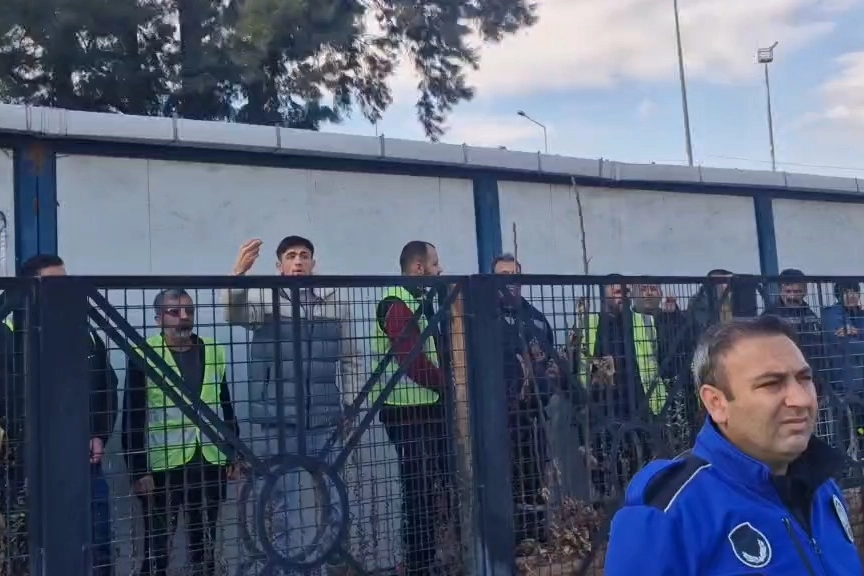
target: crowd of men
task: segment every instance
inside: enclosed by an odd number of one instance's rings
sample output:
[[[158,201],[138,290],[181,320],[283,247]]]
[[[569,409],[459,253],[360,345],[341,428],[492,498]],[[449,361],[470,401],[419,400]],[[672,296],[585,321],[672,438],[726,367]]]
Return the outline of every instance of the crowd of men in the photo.
[[[691,368],[699,337],[715,322],[759,315],[755,283],[740,281],[728,270],[712,270],[705,285],[684,305],[656,285],[626,285],[619,276],[608,277],[599,303],[579,301],[568,342],[562,342],[542,311],[523,296],[517,281],[502,280],[498,306],[504,383],[508,401],[516,541],[546,538],[547,407],[554,394],[564,395],[593,422],[663,421],[674,443],[688,448],[701,419]],[[97,575],[112,575],[110,500],[100,462],[119,411],[126,466],[145,518],[145,547],[140,574],[166,575],[171,541],[181,507],[185,512],[193,572],[202,576],[215,574],[215,546],[220,504],[226,499],[226,484],[248,472],[242,461],[232,461],[187,418],[153,378],[142,355],[128,358],[123,406],[118,406],[117,383],[103,339],[90,331],[94,563]],[[447,323],[436,320],[443,292],[433,279],[443,273],[436,247],[422,240],[404,245],[398,261],[402,275],[431,278],[427,284],[388,287],[375,307],[373,349],[377,360],[385,359],[385,371],[368,398],[371,405],[382,395],[386,381],[400,368],[401,376],[384,398],[378,416],[398,457],[403,511],[402,544],[405,575],[429,574],[438,561],[437,524],[442,498],[458,526],[451,465],[446,399],[452,388]],[[250,423],[262,429],[252,448],[261,457],[297,452],[301,434],[309,453],[338,449],[331,442],[351,431],[354,396],[366,380],[350,303],[341,301],[337,290],[301,289],[296,303],[288,291],[229,289],[222,294],[226,322],[250,331],[248,389]],[[766,311],[789,321],[818,381],[839,389],[855,389],[864,383],[864,320],[857,284],[836,284],[836,302],[815,313],[807,302],[804,274],[785,269],[776,302],[769,297]],[[146,341],[184,384],[240,435],[232,399],[227,356],[222,344],[195,334],[195,302],[185,289],[161,290],[152,305],[159,332]],[[274,487],[272,518],[275,546],[289,554],[315,543],[316,527],[301,516],[304,506],[297,474],[287,474]],[[2,502],[7,534],[11,518],[22,516],[15,497],[27,487],[14,447],[20,434],[21,400],[6,382],[3,466],[8,470]],[[607,425],[577,443],[592,468],[592,489],[608,496],[632,475],[610,460],[612,436]],[[276,272],[284,276],[306,276],[315,273],[314,243],[300,236],[288,236],[275,248]],[[66,275],[64,263],[58,256],[40,255],[21,266],[24,276]],[[261,255],[262,240],[250,240],[241,246],[232,274],[247,275]],[[495,275],[521,275],[521,265],[512,254],[503,254],[491,263]],[[632,465],[632,473],[651,458],[651,446],[642,446]],[[14,341],[14,328],[8,321],[1,338]],[[281,382],[274,383],[274,362],[280,362]]]

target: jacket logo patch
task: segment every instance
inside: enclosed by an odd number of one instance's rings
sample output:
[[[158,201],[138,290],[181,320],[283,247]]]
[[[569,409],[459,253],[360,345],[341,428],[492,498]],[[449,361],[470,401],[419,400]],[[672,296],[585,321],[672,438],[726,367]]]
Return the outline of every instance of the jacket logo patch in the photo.
[[[852,529],[844,503],[841,500],[837,495],[833,495],[832,500],[834,510],[847,538],[850,542],[854,542],[854,535]]]
[[[770,543],[763,533],[752,526],[748,521],[738,525],[729,532],[728,537],[736,558],[747,567],[756,568],[762,568],[768,565],[772,558],[772,548]]]

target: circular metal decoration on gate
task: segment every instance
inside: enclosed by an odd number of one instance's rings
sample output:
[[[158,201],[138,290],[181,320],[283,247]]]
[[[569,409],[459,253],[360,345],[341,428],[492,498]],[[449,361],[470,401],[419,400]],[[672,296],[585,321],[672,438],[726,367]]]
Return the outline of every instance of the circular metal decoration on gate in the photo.
[[[344,482],[326,461],[306,456],[290,454],[276,457],[268,461],[268,471],[264,478],[255,508],[254,524],[260,549],[270,563],[276,563],[286,570],[302,571],[316,568],[339,552],[341,543],[347,538],[349,507],[347,487]],[[276,487],[286,474],[306,472],[312,478],[316,501],[315,511],[316,519],[315,535],[310,544],[306,545],[296,554],[287,555],[275,546],[267,528],[268,505],[273,503],[274,492],[280,494]],[[332,495],[337,496],[334,503]]]

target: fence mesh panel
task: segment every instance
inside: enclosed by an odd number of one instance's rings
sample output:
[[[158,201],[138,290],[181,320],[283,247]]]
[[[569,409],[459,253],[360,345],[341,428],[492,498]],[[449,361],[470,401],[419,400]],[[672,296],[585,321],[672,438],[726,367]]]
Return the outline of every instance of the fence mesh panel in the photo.
[[[519,417],[511,418],[515,458],[527,461],[517,442],[530,434],[535,441],[534,481],[524,483],[525,468],[514,464],[514,498],[525,500],[525,493],[542,494],[544,514],[534,516],[544,527],[517,533],[517,566],[523,574],[601,574],[608,523],[621,502],[627,485],[637,471],[653,458],[674,456],[690,448],[705,418],[690,370],[697,341],[708,327],[720,321],[769,314],[780,316],[794,327],[801,349],[814,370],[819,400],[817,435],[847,454],[850,462],[844,480],[854,528],[860,543],[864,526],[860,488],[860,459],[864,429],[861,383],[864,378],[864,313],[859,302],[859,285],[856,281],[810,282],[804,277],[770,283],[753,278],[720,276],[704,281],[683,283],[647,278],[612,278],[590,284],[580,278],[543,284],[526,284],[518,288],[530,312],[524,318],[528,333],[504,352],[506,357],[520,354],[519,347],[533,359],[533,370],[512,370],[512,379],[525,383],[542,397],[530,418],[523,401]],[[548,354],[537,349],[537,340],[548,330],[547,340],[561,369],[569,370],[570,378],[548,378],[549,372],[536,362],[548,360]],[[517,505],[515,526],[525,526],[524,513]],[[515,288],[513,279],[501,278],[501,291]],[[506,319],[511,313],[504,305],[500,316]]]
[[[15,287],[0,279],[0,288],[8,294],[0,327],[0,386],[2,393],[0,400],[0,484],[0,559],[0,574],[27,574],[29,567],[28,514],[27,466],[28,462],[27,425],[25,414],[27,402],[27,369],[24,351],[27,339],[30,335],[25,320],[25,310],[21,298],[11,298]]]
[[[470,502],[462,501],[470,488],[469,443],[464,326],[460,288],[438,283],[429,287],[395,286],[283,288],[218,290],[175,287],[158,290],[113,289],[100,292],[129,325],[104,338],[121,388],[119,418],[102,468],[94,467],[94,520],[104,477],[112,508],[113,534],[108,540],[118,572],[165,573],[166,569],[187,566],[196,573],[264,573],[269,563],[317,574],[420,573],[433,566],[444,575],[459,572],[465,559],[459,524],[470,517]],[[210,407],[236,436],[221,441],[228,446],[221,452],[162,392],[157,378],[165,366],[146,358],[150,368],[141,367],[141,340],[178,374],[188,389]],[[439,391],[415,399],[407,383],[413,379]],[[372,406],[390,378],[396,383],[385,406]],[[423,303],[422,320],[415,320],[412,301]],[[428,332],[412,355],[412,345],[428,325]],[[392,358],[382,364],[382,357],[392,348]]]
[[[483,438],[482,450],[506,447],[512,469],[481,471],[488,484],[506,475],[512,488],[513,560],[522,574],[602,574],[607,529],[630,480],[651,458],[675,456],[691,447],[705,418],[690,371],[697,340],[708,327],[723,320],[772,313],[789,321],[815,374],[819,403],[817,435],[846,454],[849,466],[842,480],[859,544],[864,545],[860,462],[864,448],[864,319],[857,280],[844,279],[717,277],[711,279],[536,277],[500,273],[487,293],[474,290],[468,277],[442,280],[353,279],[258,282],[253,289],[213,287],[200,279],[130,280],[92,279],[89,344],[91,467],[89,507],[92,529],[90,552],[95,574],[260,574],[292,572],[322,575],[475,573],[485,566],[473,543],[488,537],[477,522],[494,512],[475,508],[475,498],[490,486],[479,486],[471,424],[478,425],[471,387],[483,387],[483,398],[507,407],[506,428]],[[3,403],[0,415],[2,574],[28,574],[28,513],[39,509],[41,522],[58,521],[57,511],[41,510],[25,497],[39,447],[27,445],[28,368],[46,359],[33,357],[35,303],[4,298],[9,321],[0,331]],[[503,381],[495,381],[471,367],[479,354],[501,363]],[[495,303],[495,322],[477,322],[478,299]]]

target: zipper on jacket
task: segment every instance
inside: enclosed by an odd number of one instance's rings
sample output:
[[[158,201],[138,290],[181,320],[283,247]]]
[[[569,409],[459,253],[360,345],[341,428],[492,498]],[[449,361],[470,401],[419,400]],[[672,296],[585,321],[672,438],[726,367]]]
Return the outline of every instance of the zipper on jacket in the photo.
[[[807,571],[810,576],[818,576],[812,565],[808,557],[805,549],[796,533],[791,521],[787,516],[783,521],[799,555]],[[815,546],[815,541],[812,541],[813,545]]]

